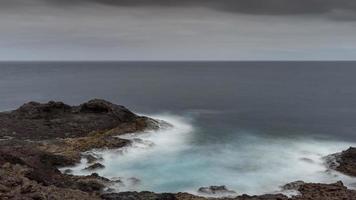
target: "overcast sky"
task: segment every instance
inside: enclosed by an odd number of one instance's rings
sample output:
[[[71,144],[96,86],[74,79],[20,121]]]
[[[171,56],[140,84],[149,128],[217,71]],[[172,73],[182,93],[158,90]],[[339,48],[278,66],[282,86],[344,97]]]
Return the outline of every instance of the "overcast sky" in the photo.
[[[356,60],[356,1],[352,0],[195,0],[191,1],[187,0],[66,0],[0,0],[0,60]]]

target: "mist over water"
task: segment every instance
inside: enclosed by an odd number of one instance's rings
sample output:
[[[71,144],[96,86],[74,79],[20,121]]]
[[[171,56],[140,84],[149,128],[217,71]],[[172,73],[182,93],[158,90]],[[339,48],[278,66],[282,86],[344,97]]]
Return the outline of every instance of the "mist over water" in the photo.
[[[70,104],[78,104],[93,98],[101,98],[124,105],[135,112],[140,113],[170,122],[175,127],[154,132],[124,136],[134,140],[133,146],[122,150],[104,151],[94,152],[103,156],[105,168],[97,173],[111,178],[120,177],[125,185],[116,186],[122,190],[150,190],[158,192],[196,191],[200,186],[225,185],[239,193],[257,194],[278,191],[280,186],[291,181],[301,180],[313,182],[333,182],[341,180],[351,187],[356,181],[346,176],[327,170],[323,163],[322,157],[356,145],[355,129],[356,97],[355,62],[144,62],[48,63],[41,63],[0,63],[0,110],[10,110],[30,100],[45,102],[51,100],[60,100]],[[84,159],[82,164],[74,168],[74,173],[80,174],[90,173],[82,170],[86,165]]]
[[[199,132],[224,137],[221,133],[199,127],[195,127],[193,122],[181,117],[168,114],[152,116],[170,123],[175,127],[157,131],[127,135],[121,137],[134,141],[132,146],[118,150],[112,150],[92,151],[95,155],[103,158],[102,164],[107,168],[96,171],[101,175],[121,182],[111,187],[119,191],[144,191],[167,192],[187,192],[200,195],[197,191],[198,187],[214,185],[224,185],[240,194],[244,193],[251,194],[260,194],[282,192],[281,186],[287,183],[299,180],[308,182],[331,183],[341,180],[349,187],[353,188],[356,183],[356,179],[329,170],[325,165],[323,157],[343,150],[356,143],[319,140],[297,136],[290,138],[267,137],[245,130],[236,130],[234,136],[229,138],[229,142],[218,143],[213,139],[208,139],[209,143],[199,141]],[[89,175],[93,172],[83,170],[87,165],[84,159],[81,164],[71,169],[74,174]],[[288,194],[290,191],[282,191]]]

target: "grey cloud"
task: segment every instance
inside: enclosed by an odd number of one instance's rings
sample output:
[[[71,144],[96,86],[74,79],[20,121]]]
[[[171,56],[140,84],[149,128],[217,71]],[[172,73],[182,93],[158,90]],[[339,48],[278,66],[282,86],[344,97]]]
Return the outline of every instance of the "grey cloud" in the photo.
[[[350,60],[356,58],[356,21],[355,2],[348,0],[196,0],[182,0],[178,1],[168,0],[115,0],[0,0],[0,60],[146,60],[323,60]]]
[[[3,9],[7,6],[36,5],[43,4],[61,6],[80,6],[89,3],[94,3],[118,6],[185,6],[203,6],[216,9],[234,12],[238,12],[256,14],[270,14],[274,15],[289,14],[319,13],[331,12],[336,9],[346,9],[350,11],[356,11],[356,0],[2,0],[0,4]]]

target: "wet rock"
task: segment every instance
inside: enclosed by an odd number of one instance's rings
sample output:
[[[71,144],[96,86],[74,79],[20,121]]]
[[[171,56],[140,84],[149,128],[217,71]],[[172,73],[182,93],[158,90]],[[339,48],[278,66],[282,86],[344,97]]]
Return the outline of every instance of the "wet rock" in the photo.
[[[348,175],[352,176],[356,176],[356,148],[352,147],[350,147],[350,148],[340,153],[333,154],[326,157],[325,159],[326,163],[330,168]]]
[[[106,167],[100,163],[95,163],[85,168],[84,170],[91,171],[100,169],[104,169]]]
[[[95,100],[91,100],[86,103],[82,104],[79,109],[81,113],[82,112],[86,112],[99,113],[107,113],[112,112],[117,109],[118,109],[118,106],[104,100],[94,99]],[[126,108],[125,111],[129,112]],[[120,107],[123,108],[125,107]]]
[[[104,193],[114,193],[116,190],[113,188],[109,188],[105,189]]]
[[[336,153],[334,154],[329,155],[325,157],[324,158],[325,164],[327,165],[329,169],[336,170],[336,169],[339,165],[340,157],[341,157],[341,153]]]
[[[300,160],[305,162],[308,163],[312,163],[310,164],[315,163],[314,160],[311,160],[313,159],[302,157],[304,158],[300,158]]]
[[[110,181],[118,182],[122,182],[122,178],[120,177],[114,177],[110,179],[112,180]]]
[[[103,160],[103,158],[101,157],[99,157],[95,155],[95,156],[91,154],[88,154],[83,156],[87,161],[88,164],[92,164],[99,160]]]
[[[303,181],[296,181],[294,182],[293,182],[286,184],[283,186],[282,187],[283,190],[299,190],[300,187],[306,183]]]
[[[151,192],[130,192],[105,194],[99,195],[109,186],[115,182],[94,173],[88,176],[75,176],[61,173],[56,167],[72,165],[78,162],[84,152],[97,148],[118,148],[129,145],[131,141],[115,137],[122,134],[137,132],[148,128],[155,129],[169,127],[169,124],[148,118],[135,115],[124,107],[102,100],[95,99],[78,106],[70,106],[60,102],[49,102],[45,104],[33,102],[25,104],[18,109],[14,111],[0,113],[0,199],[74,199],[81,199],[96,200],[100,199],[119,200],[206,200],[207,198],[195,196],[187,193],[169,194],[158,194]],[[332,184],[306,183],[299,181],[284,185],[284,190],[298,190],[299,195],[288,198],[282,194],[269,194],[257,196],[242,195],[234,198],[219,198],[234,200],[356,200],[356,191],[348,189],[340,182]],[[327,162],[330,167],[349,175],[356,175],[356,148],[351,148],[343,152],[330,156]],[[200,187],[199,192],[209,195],[235,195],[234,191],[229,190],[224,186]],[[93,168],[101,167],[93,155],[87,158],[89,163],[93,164]],[[130,179],[132,183],[139,183],[139,179]]]
[[[140,184],[141,182],[141,180],[137,178],[133,177],[127,179],[129,185],[134,186],[136,186]]]
[[[63,173],[66,174],[72,174],[74,172],[70,169],[66,169],[66,171],[65,169]]]
[[[13,139],[13,137],[4,135],[5,136],[0,136],[0,141],[9,140]]]
[[[43,104],[36,102],[30,102],[23,105],[11,114],[16,117],[23,118],[36,119],[48,117],[55,115],[57,115],[71,111],[71,106],[67,105],[62,102],[58,102],[50,101],[49,103]]]
[[[0,113],[0,137],[10,136],[19,139],[26,139],[37,140],[50,139],[87,136],[90,132],[105,131],[116,128],[116,133],[119,134],[138,131],[155,126],[158,122],[152,119],[138,116],[133,113],[123,106],[113,104],[104,100],[96,99],[87,102],[79,106],[70,106],[61,102],[56,102],[52,101],[45,103],[30,102],[25,104],[16,110],[8,112],[4,112]]]
[[[138,138],[134,138],[133,140],[132,138],[133,146],[141,148],[150,148],[156,145],[155,144],[155,143],[151,141],[147,140],[145,140]]]
[[[16,165],[8,163],[0,166],[0,199],[42,199],[44,200],[49,199],[53,200],[72,199],[80,199],[97,200],[101,199],[98,196],[84,192],[79,190],[75,190],[66,188],[57,187],[53,185],[49,186],[37,183],[37,182],[26,177],[25,174],[32,170],[30,168],[16,164]]]
[[[198,189],[198,192],[203,194],[210,195],[221,195],[236,194],[236,192],[231,190],[229,190],[225,187],[227,186],[221,185],[223,186],[216,186],[202,187]]]
[[[0,112],[0,199],[90,199],[100,199],[98,195],[114,182],[95,173],[88,176],[72,176],[67,169],[63,175],[57,168],[76,164],[80,161],[82,153],[95,149],[106,148],[110,149],[123,147],[131,144],[131,141],[115,137],[122,134],[144,131],[148,128],[153,129],[159,128],[158,121],[145,117],[138,116],[124,107],[102,100],[95,99],[78,106],[70,106],[63,103],[52,101],[44,104],[33,102],[25,104],[16,110],[8,112]],[[89,163],[94,163],[89,169],[96,169],[104,167],[99,163],[95,163],[100,158],[90,155],[86,157]]]
[[[244,194],[244,195],[239,196],[233,199],[233,200],[292,200],[288,198],[288,197],[282,194],[268,194],[256,196],[252,196]],[[225,197],[224,200],[227,200]],[[228,199],[231,200],[232,200],[232,199]]]
[[[162,193],[164,194],[158,194],[151,192],[123,192],[121,193],[117,193],[105,194],[101,195],[101,198],[105,200],[177,200],[177,199],[174,194]]]
[[[92,155],[85,155],[83,156],[86,160],[87,158],[87,163],[91,164],[92,163],[96,162],[98,159]]]
[[[345,187],[341,181],[331,184],[309,183],[301,185],[299,189],[297,190],[302,194],[291,199],[295,200],[347,200],[356,200],[356,191],[354,190],[350,190]]]

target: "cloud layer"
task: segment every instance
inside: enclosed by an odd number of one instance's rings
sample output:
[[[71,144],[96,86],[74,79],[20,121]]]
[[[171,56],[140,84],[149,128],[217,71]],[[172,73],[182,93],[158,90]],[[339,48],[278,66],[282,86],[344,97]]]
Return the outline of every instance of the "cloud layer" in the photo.
[[[356,5],[356,1],[346,0],[194,0],[116,0],[1,0],[0,5],[0,60],[7,60],[351,60],[356,59]]]
[[[2,8],[28,6],[40,6],[45,5],[70,7],[75,6],[85,6],[91,3],[102,4],[112,6],[199,6],[230,11],[259,14],[289,14],[312,13],[323,13],[332,11],[336,9],[342,9],[356,11],[356,2],[353,0],[2,0],[0,4]]]

